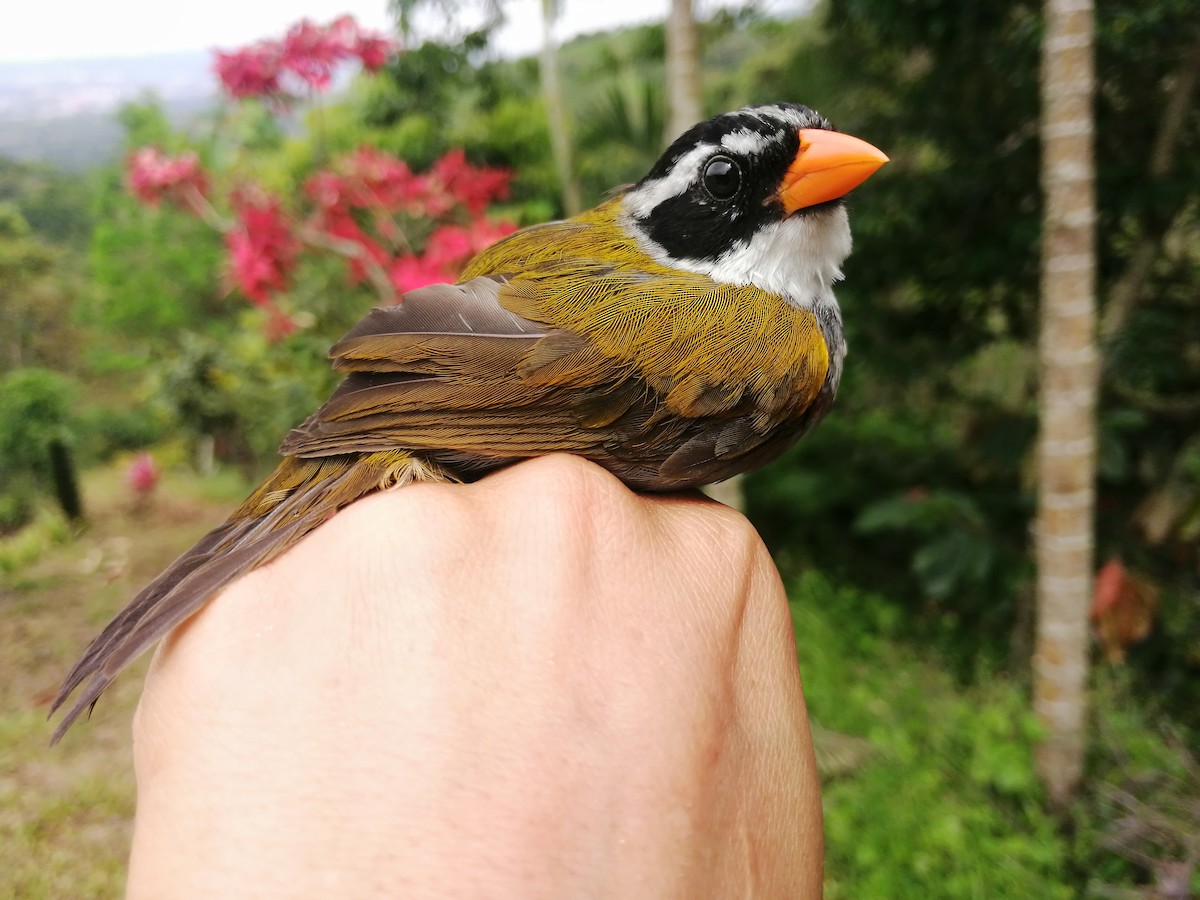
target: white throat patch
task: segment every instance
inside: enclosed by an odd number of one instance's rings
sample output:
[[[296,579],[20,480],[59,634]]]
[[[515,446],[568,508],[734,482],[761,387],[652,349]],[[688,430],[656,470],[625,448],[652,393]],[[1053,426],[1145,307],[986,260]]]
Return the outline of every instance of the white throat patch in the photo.
[[[636,237],[643,250],[661,264],[708,276],[718,282],[741,286],[752,285],[770,293],[781,295],[795,306],[812,309],[837,305],[831,286],[842,278],[841,266],[851,250],[852,241],[846,210],[841,205],[807,215],[795,216],[763,226],[747,241],[738,241],[715,260],[673,259],[638,226],[636,209],[643,208],[641,203],[630,203],[627,196],[622,225]]]

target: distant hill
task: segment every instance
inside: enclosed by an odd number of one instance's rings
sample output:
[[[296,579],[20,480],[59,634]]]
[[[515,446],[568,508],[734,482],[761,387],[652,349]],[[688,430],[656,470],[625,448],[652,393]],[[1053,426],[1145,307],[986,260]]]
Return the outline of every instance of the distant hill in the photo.
[[[120,105],[149,91],[159,95],[170,118],[177,123],[187,122],[211,103],[216,91],[207,51],[136,58],[20,63],[0,63],[0,155],[20,160],[49,162],[70,169],[83,169],[110,159],[119,147],[120,129],[113,115]]]

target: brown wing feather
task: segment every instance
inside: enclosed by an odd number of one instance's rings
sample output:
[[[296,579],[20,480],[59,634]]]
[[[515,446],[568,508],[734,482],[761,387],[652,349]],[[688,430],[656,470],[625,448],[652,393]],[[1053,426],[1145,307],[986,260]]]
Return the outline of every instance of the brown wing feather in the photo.
[[[473,471],[536,454],[585,447],[588,439],[579,435],[579,418],[571,414],[569,392],[558,388],[532,386],[517,374],[525,357],[553,331],[502,308],[496,298],[505,279],[478,277],[459,285],[437,285],[410,293],[399,306],[374,310],[330,351],[336,368],[350,373],[322,408],[287,436],[280,449],[284,454],[309,458],[355,450],[362,453],[394,448],[479,454]]]

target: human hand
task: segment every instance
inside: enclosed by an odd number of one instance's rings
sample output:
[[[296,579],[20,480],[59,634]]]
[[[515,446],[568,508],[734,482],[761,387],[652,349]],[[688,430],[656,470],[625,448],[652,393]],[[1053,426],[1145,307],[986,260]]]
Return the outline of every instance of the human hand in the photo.
[[[785,597],[775,569],[753,528],[738,514],[701,498],[636,496],[603,470],[570,456],[521,463],[471,486],[414,485],[355,502],[278,560],[240,580],[164,642],[150,671],[134,726],[139,797],[128,888],[131,897],[296,897],[683,898],[820,896],[822,841],[818,785]]]

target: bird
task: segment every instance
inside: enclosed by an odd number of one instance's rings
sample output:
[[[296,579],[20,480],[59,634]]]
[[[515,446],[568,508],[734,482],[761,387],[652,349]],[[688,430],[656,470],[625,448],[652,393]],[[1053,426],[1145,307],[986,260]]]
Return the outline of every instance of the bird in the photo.
[[[276,558],[340,509],[369,494],[415,482],[470,482],[519,460],[561,451],[597,462],[637,492],[680,491],[723,480],[773,461],[824,418],[834,401],[847,351],[834,286],[852,246],[845,197],[889,159],[862,139],[836,131],[825,117],[801,104],[779,103],[737,109],[701,122],[677,137],[638,183],[617,189],[596,207],[573,217],[519,230],[483,250],[468,263],[457,282],[408,291],[398,304],[372,310],[329,350],[332,366],[346,375],[324,405],[283,439],[279,466],[232,514],[140,591],[84,650],[51,705],[50,716],[75,697],[51,738],[55,743],[128,664],[236,579]]]

